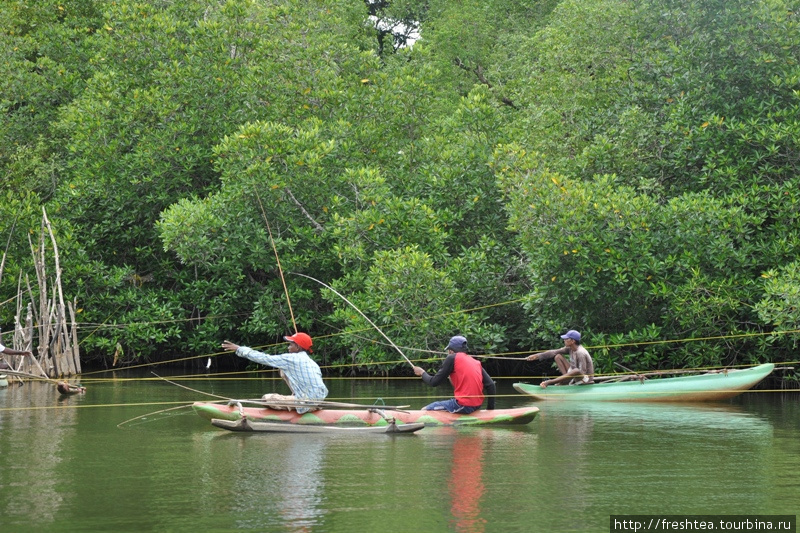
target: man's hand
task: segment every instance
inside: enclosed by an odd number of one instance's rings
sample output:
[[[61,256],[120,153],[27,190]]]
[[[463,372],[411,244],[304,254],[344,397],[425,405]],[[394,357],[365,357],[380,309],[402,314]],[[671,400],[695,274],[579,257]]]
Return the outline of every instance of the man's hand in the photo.
[[[525,360],[530,361],[538,360],[539,356],[539,354],[531,354],[525,358]]]
[[[224,340],[221,346],[224,350],[234,351],[238,350],[239,346],[226,340],[225,342]]]
[[[417,366],[413,366],[413,370],[415,375],[417,376],[421,376],[426,372],[421,367]]]

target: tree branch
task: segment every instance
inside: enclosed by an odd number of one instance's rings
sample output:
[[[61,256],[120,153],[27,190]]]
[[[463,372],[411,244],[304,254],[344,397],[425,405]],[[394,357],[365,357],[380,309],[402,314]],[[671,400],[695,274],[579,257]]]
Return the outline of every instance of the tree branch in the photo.
[[[316,231],[320,233],[324,232],[323,226],[318,223],[305,209],[303,205],[298,201],[292,193],[288,186],[285,190],[294,203],[299,207],[301,211],[311,222],[314,226]]]
[[[463,62],[459,57],[454,58],[454,63],[460,68],[475,75],[479,81],[490,89],[494,88],[492,85],[484,75],[484,70],[481,65],[477,65],[474,69],[470,69],[470,67]],[[513,103],[513,101],[506,97],[500,97],[500,101],[504,104],[509,106],[516,110],[519,108]]]

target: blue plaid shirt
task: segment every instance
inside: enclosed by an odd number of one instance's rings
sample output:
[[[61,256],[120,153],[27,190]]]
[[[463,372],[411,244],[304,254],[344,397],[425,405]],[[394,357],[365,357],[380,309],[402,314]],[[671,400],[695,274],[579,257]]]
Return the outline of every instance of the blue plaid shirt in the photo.
[[[317,401],[324,400],[328,394],[328,390],[323,382],[320,368],[316,362],[304,351],[274,355],[265,354],[244,346],[240,346],[235,353],[239,356],[258,363],[274,367],[283,370],[289,382],[292,392],[296,399],[307,401]]]

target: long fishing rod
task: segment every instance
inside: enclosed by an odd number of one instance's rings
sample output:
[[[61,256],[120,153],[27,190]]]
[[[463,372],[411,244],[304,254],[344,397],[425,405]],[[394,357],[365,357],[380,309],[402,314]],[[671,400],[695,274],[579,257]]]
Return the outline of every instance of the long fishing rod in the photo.
[[[330,286],[319,280],[304,274],[293,272],[289,273],[307,278],[318,283],[328,289],[341,298],[353,308],[389,342],[408,363],[412,368],[415,366],[411,361],[393,341],[373,322],[357,307],[354,304],[341,294]]]
[[[231,400],[231,398],[215,394],[202,391],[188,387],[172,381],[165,378],[152,371],[150,372],[160,379],[166,382],[179,387],[183,388],[192,392],[201,394],[224,400]]]
[[[282,268],[270,226],[262,203],[257,189],[253,188],[255,193],[267,228],[271,243],[275,256],[281,279],[288,305],[295,334],[298,330],[292,308],[291,301],[286,284]]]

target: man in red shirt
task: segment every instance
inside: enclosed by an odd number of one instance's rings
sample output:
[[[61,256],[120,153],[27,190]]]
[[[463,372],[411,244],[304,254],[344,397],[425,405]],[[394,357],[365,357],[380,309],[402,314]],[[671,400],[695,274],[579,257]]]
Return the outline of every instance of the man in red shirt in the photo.
[[[467,354],[467,339],[462,336],[456,336],[451,338],[447,348],[448,354],[438,372],[432,377],[418,365],[413,367],[415,375],[420,376],[426,384],[435,387],[442,383],[448,377],[454,388],[455,398],[447,400],[437,401],[425,406],[422,410],[446,410],[452,413],[467,414],[479,409],[483,403],[485,390],[488,397],[487,409],[494,409],[495,405],[496,386],[494,382],[478,361]]]

